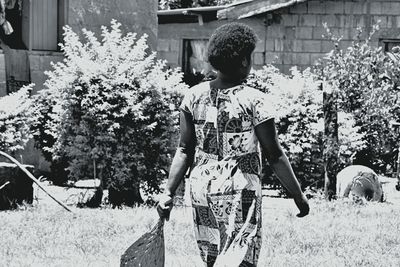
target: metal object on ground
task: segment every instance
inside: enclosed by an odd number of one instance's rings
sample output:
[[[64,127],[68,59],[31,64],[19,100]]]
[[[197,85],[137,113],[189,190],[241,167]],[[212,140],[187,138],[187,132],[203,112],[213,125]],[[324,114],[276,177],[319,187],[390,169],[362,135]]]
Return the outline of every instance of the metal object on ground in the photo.
[[[382,186],[379,178],[377,174],[371,169],[365,166],[359,165],[352,165],[346,167],[337,174],[337,193],[339,197],[352,197],[354,201],[360,198],[364,198],[369,201],[376,201],[380,202],[384,201],[384,194]]]
[[[58,200],[53,196],[46,190],[42,187],[39,181],[22,165],[15,159],[6,153],[1,151],[0,150],[0,155],[4,156],[5,157],[11,161],[19,167],[33,182],[37,184],[38,187],[42,190],[55,201],[65,209],[70,212],[72,212],[69,208],[65,206],[62,202]]]

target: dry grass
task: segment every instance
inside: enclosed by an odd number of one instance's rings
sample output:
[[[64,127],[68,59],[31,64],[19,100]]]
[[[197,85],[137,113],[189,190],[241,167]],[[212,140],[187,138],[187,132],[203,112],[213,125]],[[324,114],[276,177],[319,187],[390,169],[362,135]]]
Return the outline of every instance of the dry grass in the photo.
[[[400,192],[393,191],[391,184],[388,191],[388,201],[384,203],[371,203],[360,205],[341,200],[332,202],[316,199],[311,201],[312,212],[307,218],[299,219],[295,216],[296,210],[292,201],[286,199],[264,198],[263,224],[264,228],[263,245],[258,266],[400,266]],[[57,206],[41,203],[39,205],[16,211],[0,212],[0,266],[119,266],[119,257],[128,246],[143,233],[151,228],[158,218],[155,210],[147,208],[103,209],[75,209],[75,215],[66,212]],[[165,228],[166,244],[166,266],[202,266],[193,235],[191,212],[189,208],[176,208]]]

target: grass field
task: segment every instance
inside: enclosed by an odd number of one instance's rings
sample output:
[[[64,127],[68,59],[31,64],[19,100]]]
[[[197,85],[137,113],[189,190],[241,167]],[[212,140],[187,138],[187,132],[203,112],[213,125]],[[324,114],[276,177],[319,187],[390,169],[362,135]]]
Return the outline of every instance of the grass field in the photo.
[[[263,245],[258,266],[400,266],[400,192],[396,192],[393,185],[386,185],[387,199],[386,203],[369,203],[361,205],[342,200],[327,202],[321,199],[310,200],[312,214],[299,220],[295,215],[296,209],[293,200],[263,197]],[[137,208],[112,209],[108,208],[98,209],[74,209],[75,214],[68,213],[58,206],[48,204],[44,201],[33,207],[28,207],[15,211],[0,212],[0,266],[119,266],[119,259],[124,250],[156,222],[157,216],[155,210],[141,207]],[[193,235],[190,207],[174,208],[170,221],[165,226],[166,250],[166,266],[202,266]]]

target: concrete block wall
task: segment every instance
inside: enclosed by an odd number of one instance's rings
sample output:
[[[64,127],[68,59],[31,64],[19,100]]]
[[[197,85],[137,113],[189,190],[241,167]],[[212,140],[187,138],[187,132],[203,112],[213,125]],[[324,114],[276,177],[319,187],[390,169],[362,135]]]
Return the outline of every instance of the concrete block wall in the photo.
[[[43,85],[47,77],[44,72],[52,69],[51,62],[55,63],[63,60],[63,54],[59,52],[34,51],[30,51],[29,54],[30,74],[31,78],[31,82],[35,84],[35,86],[33,90],[33,94],[42,89],[43,89]]]
[[[349,47],[357,35],[357,27],[361,27],[365,34],[371,30],[372,25],[380,21],[380,30],[374,35],[372,44],[376,46],[380,45],[380,39],[400,39],[400,0],[394,0],[367,1],[359,0],[350,0],[332,1],[312,0],[273,12],[273,19],[274,23],[266,28],[266,38],[267,42],[275,45],[265,45],[265,52],[266,56],[265,63],[273,63],[284,72],[288,74],[290,68],[295,65],[303,69],[311,66],[320,58],[333,49],[333,44],[325,37],[326,31],[323,25],[325,22],[335,36],[342,36],[341,48]]]

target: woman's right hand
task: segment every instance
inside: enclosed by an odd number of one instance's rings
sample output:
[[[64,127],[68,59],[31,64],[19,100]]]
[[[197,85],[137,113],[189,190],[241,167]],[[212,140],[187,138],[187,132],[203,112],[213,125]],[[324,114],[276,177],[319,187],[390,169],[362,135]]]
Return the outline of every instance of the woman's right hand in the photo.
[[[304,193],[300,193],[302,194],[294,198],[294,200],[296,205],[300,211],[299,215],[298,213],[297,216],[298,217],[303,217],[309,214],[309,211],[310,209],[308,201]]]
[[[162,194],[157,205],[157,211],[161,219],[165,219],[168,221],[170,216],[170,212],[173,206],[173,197],[167,194]]]

